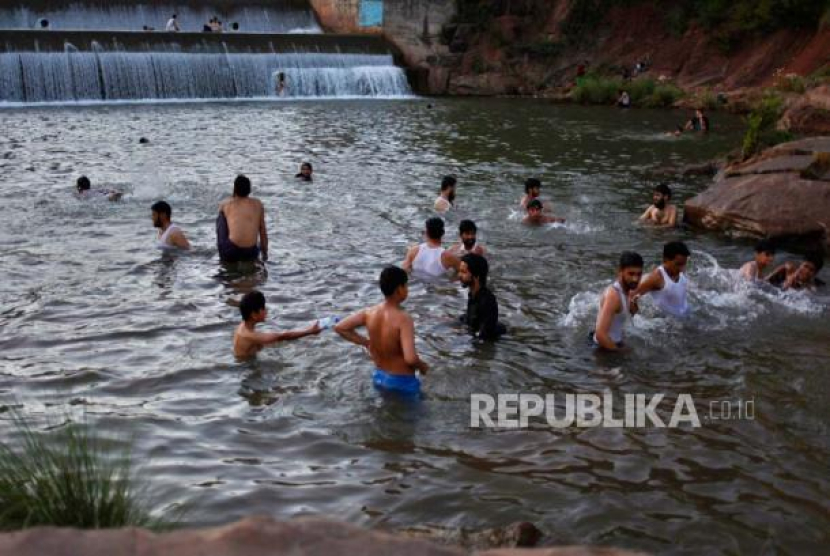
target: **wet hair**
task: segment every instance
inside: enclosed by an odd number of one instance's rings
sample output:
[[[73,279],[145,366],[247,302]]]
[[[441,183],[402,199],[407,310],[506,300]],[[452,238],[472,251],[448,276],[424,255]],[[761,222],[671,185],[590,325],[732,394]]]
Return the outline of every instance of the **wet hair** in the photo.
[[[773,241],[769,239],[761,239],[756,245],[754,249],[756,253],[761,253],[776,254],[776,247]]]
[[[822,269],[824,264],[824,260],[823,255],[819,252],[808,253],[804,258],[805,262],[811,263],[815,268],[817,273]]]
[[[388,266],[381,272],[379,280],[379,285],[382,292],[385,297],[390,297],[397,291],[400,286],[405,286],[408,282],[408,274],[402,269],[396,266]]]
[[[456,177],[448,175],[442,179],[441,186],[441,191],[444,191],[452,187],[456,186],[457,182]]]
[[[442,219],[437,217],[433,217],[428,219],[425,224],[426,228],[426,234],[428,238],[435,240],[440,240],[444,236],[445,230],[444,223]]]
[[[654,192],[659,193],[670,198],[671,198],[672,194],[671,190],[667,184],[661,183],[654,188]]]
[[[85,191],[91,189],[91,182],[87,176],[82,176],[77,179],[76,186],[79,191]]]
[[[250,319],[254,313],[261,311],[265,308],[265,297],[261,292],[254,290],[244,295],[240,303],[239,307],[242,319],[246,321]]]
[[[232,25],[232,29],[234,30],[238,30],[239,28],[240,27],[238,22],[234,22]]]
[[[631,251],[626,251],[621,254],[619,261],[619,269],[622,270],[633,267],[640,268],[644,268],[644,262],[642,257],[638,253]]]
[[[674,260],[678,256],[690,257],[691,253],[687,246],[682,241],[673,241],[664,245],[663,252],[663,260],[666,261]]]
[[[173,13],[175,14],[172,14],[172,18],[175,19],[177,18],[177,14]]]
[[[172,211],[171,207],[167,202],[163,201],[158,201],[151,206],[151,211],[161,214],[166,214],[168,220],[172,215]]]
[[[525,185],[525,193],[529,193],[531,188],[537,188],[541,189],[541,181],[536,178],[528,178],[525,182],[524,187]]]
[[[477,233],[477,227],[475,223],[471,220],[465,219],[460,222],[459,227],[459,234],[470,233]]]
[[[311,163],[309,162],[302,162],[300,166],[301,169],[305,167],[306,167],[311,171],[313,172],[313,167]]]
[[[542,210],[543,209],[543,205],[541,201],[537,199],[534,199],[527,203],[527,210],[534,209]]]
[[[243,175],[238,175],[234,182],[234,188],[233,192],[234,196],[239,197],[249,197],[251,190],[251,184],[250,179]]]
[[[461,260],[466,264],[469,271],[473,277],[478,279],[481,286],[486,286],[487,279],[489,271],[489,265],[486,259],[481,255],[469,253],[463,256]]]

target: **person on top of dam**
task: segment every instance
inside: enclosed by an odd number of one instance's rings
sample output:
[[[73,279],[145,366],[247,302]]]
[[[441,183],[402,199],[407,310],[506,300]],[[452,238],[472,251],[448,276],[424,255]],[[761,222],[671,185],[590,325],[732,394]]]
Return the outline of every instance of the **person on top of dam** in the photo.
[[[168,21],[165,28],[167,32],[178,32],[181,30],[177,18],[177,14],[172,14],[171,18]]]

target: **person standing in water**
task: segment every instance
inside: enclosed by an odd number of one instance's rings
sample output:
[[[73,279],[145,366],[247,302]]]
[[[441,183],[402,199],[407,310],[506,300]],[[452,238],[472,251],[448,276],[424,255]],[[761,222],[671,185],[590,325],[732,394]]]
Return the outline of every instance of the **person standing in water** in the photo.
[[[190,245],[183,231],[176,225],[171,222],[172,210],[169,204],[164,201],[158,201],[151,206],[151,215],[154,227],[158,229],[157,247],[162,250],[179,249],[189,250]]]
[[[293,340],[320,333],[322,329],[317,321],[306,329],[281,332],[258,332],[255,327],[267,319],[267,310],[264,295],[258,291],[253,291],[244,295],[239,306],[242,319],[234,334],[233,343],[234,355],[239,359],[248,359],[255,356],[263,348],[280,342]]]
[[[337,324],[333,329],[343,338],[368,350],[375,366],[372,380],[375,387],[382,391],[389,391],[409,396],[419,396],[421,383],[415,371],[425,375],[430,368],[419,356],[415,347],[414,324],[410,315],[401,306],[408,296],[408,274],[401,268],[391,266],[384,269],[380,274],[379,285],[385,300],[378,305],[360,311],[351,315]],[[361,327],[366,327],[368,334],[368,338],[355,331]]]
[[[461,257],[464,255],[471,253],[483,256],[486,256],[487,252],[484,246],[477,242],[477,225],[471,220],[464,219],[460,222],[459,229],[459,234],[460,240],[450,248],[451,253],[457,257]]]
[[[675,227],[677,222],[677,208],[671,202],[672,191],[666,184],[659,184],[654,189],[652,198],[653,204],[648,207],[639,220],[645,223],[660,227]]]
[[[686,317],[690,312],[687,298],[688,280],[684,273],[688,260],[691,254],[688,248],[683,242],[674,241],[666,244],[663,249],[663,263],[648,275],[640,284],[631,298],[631,304],[636,312],[638,299],[646,294],[651,293],[657,307],[664,313],[676,317]]]
[[[456,194],[456,187],[457,181],[455,177],[451,176],[445,176],[442,181],[440,194],[436,199],[434,203],[434,211],[441,213],[445,213],[453,208]]]
[[[224,262],[231,262],[254,261],[261,255],[263,261],[268,260],[268,238],[265,220],[265,212],[261,200],[249,197],[251,190],[251,182],[245,175],[238,175],[234,183],[233,196],[220,204],[216,225],[217,243],[220,259]]]
[[[461,260],[459,271],[459,277],[463,286],[469,290],[466,314],[461,316],[461,322],[467,325],[471,332],[478,338],[485,341],[495,341],[506,332],[506,327],[499,322],[498,303],[494,295],[487,286],[487,279],[489,271],[489,266],[485,257],[475,254],[466,254]]]
[[[752,282],[765,280],[764,275],[765,269],[772,265],[775,255],[775,247],[771,240],[763,239],[758,242],[755,247],[755,259],[746,263],[741,267],[740,272],[741,277]]]
[[[643,273],[644,263],[642,258],[638,253],[628,251],[621,254],[619,262],[616,281],[606,289],[601,298],[595,328],[591,335],[594,345],[604,350],[616,351],[623,347],[624,337],[624,329],[629,319],[636,311],[636,305],[629,302],[630,297],[638,287]]]
[[[419,276],[429,278],[435,278],[445,275],[449,269],[458,269],[459,265],[458,258],[442,246],[442,241],[445,231],[443,219],[434,217],[427,220],[425,226],[425,242],[410,248],[402,265],[405,270]]]
[[[300,167],[300,171],[295,176],[295,178],[306,182],[313,182],[313,168],[311,162],[303,162]]]
[[[703,133],[707,133],[710,129],[709,117],[705,116],[702,109],[697,109],[693,117],[685,124],[685,130]]]

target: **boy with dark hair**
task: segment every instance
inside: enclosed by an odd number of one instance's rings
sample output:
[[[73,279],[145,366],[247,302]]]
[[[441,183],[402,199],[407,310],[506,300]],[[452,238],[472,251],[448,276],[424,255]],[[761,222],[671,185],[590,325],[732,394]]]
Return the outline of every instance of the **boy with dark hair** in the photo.
[[[217,247],[222,262],[231,262],[254,261],[261,256],[262,260],[266,261],[268,257],[268,238],[263,203],[258,199],[250,197],[251,189],[251,182],[245,175],[238,175],[234,182],[233,189],[233,196],[221,202],[216,223]]]
[[[498,304],[494,295],[487,286],[487,279],[489,271],[489,266],[486,259],[479,255],[470,253],[462,257],[459,272],[459,277],[463,286],[469,289],[468,301],[466,314],[461,317],[461,321],[466,324],[475,336],[486,341],[496,341],[506,330],[505,326],[498,322]]]
[[[521,207],[526,210],[528,209],[528,203],[533,200],[537,199],[541,202],[540,196],[541,188],[541,181],[536,178],[528,178],[524,184],[525,193],[520,202]]]
[[[458,258],[448,250],[443,249],[442,240],[445,231],[443,219],[434,217],[427,220],[425,224],[425,242],[410,248],[402,265],[403,269],[426,278],[436,278],[441,276],[451,269],[457,269],[459,264]]]
[[[591,336],[593,342],[597,347],[611,351],[616,351],[622,347],[624,338],[624,329],[630,315],[635,314],[637,309],[636,304],[630,304],[630,298],[638,286],[643,273],[644,263],[642,258],[637,252],[622,252],[619,262],[616,282],[606,289],[601,298],[599,311],[596,322],[595,329]]]
[[[639,220],[646,223],[661,227],[672,227],[676,226],[677,220],[677,207],[671,204],[672,191],[666,184],[659,184],[654,188],[652,198],[653,204],[648,207]]]
[[[527,225],[539,225],[551,223],[564,223],[566,219],[548,215],[543,213],[544,207],[542,202],[538,199],[533,199],[527,203],[527,213],[522,222]]]
[[[300,167],[300,171],[294,177],[298,179],[307,182],[313,182],[313,168],[311,162],[303,162]]]
[[[157,246],[159,249],[168,250],[177,248],[182,249],[189,249],[190,245],[183,231],[176,225],[171,222],[172,209],[168,203],[164,201],[158,201],[151,206],[151,216],[154,227],[159,229],[158,233]]]
[[[255,329],[258,324],[265,321],[267,314],[266,304],[264,295],[258,291],[253,291],[244,295],[239,305],[242,321],[235,331],[233,342],[233,348],[235,356],[240,359],[247,359],[253,357],[263,348],[280,342],[293,340],[320,333],[322,329],[317,321],[307,329],[282,332],[259,332]]]
[[[776,251],[773,242],[768,239],[762,239],[755,246],[755,259],[746,263],[741,267],[740,272],[741,277],[747,280],[752,281],[764,280],[763,274],[765,269],[773,263]]]
[[[454,207],[454,202],[456,194],[456,187],[457,181],[455,177],[451,176],[446,176],[442,179],[440,194],[436,199],[434,203],[434,210],[440,213],[445,213]]]
[[[89,199],[95,197],[105,197],[110,201],[119,201],[123,195],[122,192],[116,190],[102,189],[92,189],[90,179],[86,176],[81,176],[76,180],[76,185],[78,196],[82,199]]]
[[[690,313],[687,297],[688,280],[683,272],[691,254],[688,248],[683,242],[673,241],[665,244],[663,251],[663,263],[653,271],[644,279],[631,297],[631,302],[636,312],[638,299],[647,293],[651,293],[657,307],[663,312],[676,317],[685,317]]]
[[[389,266],[380,273],[379,286],[385,298],[380,304],[357,312],[337,324],[333,329],[343,338],[357,345],[367,348],[376,368],[373,375],[373,384],[377,389],[410,396],[420,396],[420,380],[415,372],[426,374],[430,367],[418,357],[415,345],[413,320],[401,306],[408,296],[408,274],[401,267]],[[354,331],[361,327],[367,327],[368,338]]]
[[[772,284],[785,290],[793,289],[798,290],[805,289],[811,291],[815,291],[817,287],[823,286],[825,283],[816,277],[823,267],[824,263],[822,254],[818,252],[806,255],[800,265],[796,266],[790,262],[784,264],[771,273],[767,280]]]

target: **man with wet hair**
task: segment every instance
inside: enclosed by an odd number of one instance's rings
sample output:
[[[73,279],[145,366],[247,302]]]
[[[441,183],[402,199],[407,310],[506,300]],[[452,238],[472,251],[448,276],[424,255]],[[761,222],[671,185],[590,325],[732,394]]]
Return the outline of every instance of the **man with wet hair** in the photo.
[[[528,178],[525,182],[524,187],[525,193],[520,202],[521,209],[527,210],[530,202],[538,199],[541,205],[540,193],[541,195],[541,181],[536,178]]]
[[[652,198],[653,204],[649,206],[640,218],[640,221],[649,224],[660,227],[675,227],[677,222],[677,208],[671,202],[672,191],[666,184],[659,184],[654,188]]]
[[[616,281],[605,290],[600,300],[600,305],[594,330],[590,336],[595,346],[608,351],[617,351],[623,347],[624,339],[624,330],[630,315],[634,314],[637,308],[635,304],[630,304],[630,298],[639,285],[643,273],[644,263],[642,257],[634,252],[627,251],[621,254],[618,266]]]
[[[471,220],[464,219],[459,223],[459,242],[452,246],[450,249],[453,255],[460,257],[469,253],[486,256],[486,250],[484,246],[477,242],[477,225]]]
[[[313,182],[313,168],[311,162],[303,162],[300,167],[300,171],[295,176],[296,179],[307,182]]]
[[[123,194],[121,191],[106,189],[92,189],[91,182],[87,176],[80,176],[76,182],[76,187],[79,198],[84,199],[91,199],[97,197],[104,197],[113,202],[118,201],[122,198]]]
[[[425,242],[410,248],[402,265],[406,271],[425,278],[435,278],[445,275],[448,270],[458,269],[459,259],[449,251],[443,248],[442,241],[445,231],[443,219],[434,217],[427,220],[425,226]]]
[[[823,255],[817,252],[806,255],[801,264],[797,266],[790,262],[784,264],[771,273],[767,279],[769,283],[784,290],[803,290],[814,291],[825,283],[816,277],[823,267],[824,264]]]
[[[498,321],[498,303],[493,293],[488,289],[487,282],[489,267],[487,261],[483,256],[471,253],[462,256],[459,272],[459,277],[463,286],[469,290],[466,314],[461,316],[461,322],[467,325],[471,332],[478,338],[485,341],[495,341],[506,332],[505,326]]]
[[[527,215],[524,217],[522,222],[527,225],[535,226],[553,223],[564,223],[565,219],[542,213],[544,209],[542,202],[538,199],[532,199],[527,205]]]
[[[317,321],[306,329],[281,332],[256,332],[256,325],[263,322],[267,319],[267,312],[265,298],[261,292],[255,290],[244,295],[239,306],[242,319],[234,334],[233,343],[233,350],[236,357],[240,359],[247,359],[253,357],[263,348],[281,342],[293,340],[320,333],[322,329]]]
[[[263,204],[260,200],[250,197],[251,189],[251,182],[245,175],[238,175],[234,183],[233,196],[223,201],[220,205],[216,225],[217,243],[220,259],[224,262],[234,262],[255,261],[260,255],[263,261],[268,260],[268,238]]]
[[[436,199],[434,203],[434,211],[441,213],[445,213],[453,208],[456,194],[456,189],[457,181],[455,177],[447,175],[442,179],[440,194]]]
[[[420,359],[415,347],[414,324],[409,314],[401,306],[408,296],[408,273],[399,267],[389,266],[380,273],[379,286],[385,299],[379,304],[353,314],[337,324],[333,329],[343,338],[368,350],[375,366],[373,377],[373,385],[382,391],[417,397],[420,393],[420,380],[415,373],[419,371],[424,376],[429,370],[428,365]],[[355,331],[361,327],[366,327],[368,334],[368,338]]]
[[[741,277],[749,281],[756,281],[765,280],[763,271],[773,263],[776,251],[774,243],[768,239],[762,239],[755,245],[755,255],[754,260],[746,263],[741,267],[740,272]]]
[[[178,249],[189,249],[190,245],[183,231],[176,225],[171,222],[172,210],[171,206],[165,201],[158,201],[151,206],[151,216],[154,227],[158,229],[157,247],[163,251]]]
[[[691,254],[687,246],[682,241],[673,241],[664,245],[663,252],[663,263],[649,274],[640,284],[630,299],[633,310],[637,310],[638,299],[644,295],[650,293],[656,305],[662,312],[675,317],[685,317],[689,315],[690,311],[687,298],[688,280],[684,273],[688,260]]]

